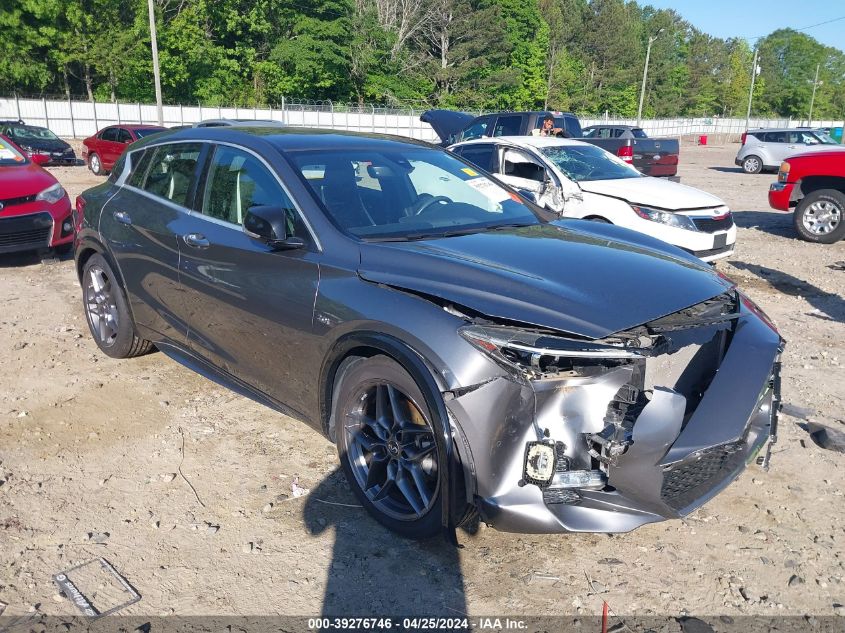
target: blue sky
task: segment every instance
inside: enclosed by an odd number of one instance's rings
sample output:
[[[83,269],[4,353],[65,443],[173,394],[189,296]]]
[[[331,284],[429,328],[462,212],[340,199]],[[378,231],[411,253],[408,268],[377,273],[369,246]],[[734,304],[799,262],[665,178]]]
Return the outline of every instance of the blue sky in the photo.
[[[742,1],[736,0],[637,0],[642,5],[650,5],[660,8],[673,9],[701,31],[720,38],[735,37],[752,38],[770,33],[779,28],[788,28],[798,29],[837,18],[845,18],[845,3],[840,0],[749,0]],[[845,51],[845,19],[807,29],[802,31],[826,45]]]

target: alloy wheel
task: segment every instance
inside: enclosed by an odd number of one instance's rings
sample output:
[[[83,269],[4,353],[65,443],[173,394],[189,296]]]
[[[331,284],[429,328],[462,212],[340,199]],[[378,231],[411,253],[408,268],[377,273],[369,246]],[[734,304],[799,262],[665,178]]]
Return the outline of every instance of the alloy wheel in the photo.
[[[413,521],[427,514],[434,504],[439,488],[436,447],[432,426],[412,399],[392,384],[381,382],[361,387],[345,417],[345,438],[349,463],[356,481],[372,504],[386,515],[398,520]]]
[[[94,153],[90,158],[90,167],[92,172],[96,174],[100,172],[100,162],[99,157]]]
[[[760,168],[760,164],[758,159],[752,157],[746,159],[744,167],[746,172],[751,173],[756,173]]]
[[[85,292],[87,315],[90,322],[92,331],[98,338],[101,344],[106,347],[113,345],[117,337],[119,324],[117,307],[114,299],[112,282],[104,270],[95,266],[89,269]]]
[[[827,200],[817,200],[808,206],[803,213],[802,222],[805,229],[809,232],[815,235],[826,235],[834,231],[842,220],[842,209],[834,203]]]

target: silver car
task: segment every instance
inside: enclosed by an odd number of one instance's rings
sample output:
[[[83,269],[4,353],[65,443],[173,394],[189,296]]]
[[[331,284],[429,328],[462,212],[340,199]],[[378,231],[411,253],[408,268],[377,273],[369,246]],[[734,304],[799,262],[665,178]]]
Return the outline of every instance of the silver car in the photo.
[[[780,128],[761,129],[748,130],[742,137],[742,145],[735,159],[735,164],[742,167],[744,173],[755,174],[765,169],[777,170],[783,160],[793,155],[819,151],[829,151],[833,149],[845,149],[825,132],[819,129],[801,128],[794,129]]]

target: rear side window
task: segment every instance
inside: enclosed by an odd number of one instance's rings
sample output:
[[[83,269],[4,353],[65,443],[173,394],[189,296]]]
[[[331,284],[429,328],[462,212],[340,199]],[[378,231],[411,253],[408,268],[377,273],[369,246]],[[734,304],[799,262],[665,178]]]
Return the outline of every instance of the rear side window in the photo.
[[[179,143],[181,144],[164,145],[154,148],[150,162],[142,188],[153,195],[166,199],[180,206],[189,207],[189,195],[195,175],[201,147],[201,143]]]
[[[204,215],[235,224],[241,225],[250,207],[267,205],[282,207],[288,214],[288,235],[295,235],[296,211],[290,199],[266,167],[254,155],[239,149],[221,145],[216,150],[209,166],[203,198],[202,211]]]
[[[486,171],[492,171],[493,165],[493,159],[495,147],[493,144],[480,144],[478,145],[473,145],[462,148],[461,156],[466,160]]]
[[[154,150],[141,150],[133,152],[128,156],[131,163],[131,172],[127,182],[128,185],[141,188]]]
[[[512,136],[519,135],[522,119],[518,114],[514,116],[499,116],[496,122],[493,135],[497,137],[502,136]]]
[[[104,141],[117,141],[117,128],[106,128],[101,134],[100,138]]]
[[[787,136],[786,132],[769,132],[765,134],[763,140],[770,143],[785,143],[787,140]]]
[[[468,127],[461,135],[461,140],[470,140],[481,137],[486,135],[487,129],[491,122],[491,117],[486,117],[477,121]]]

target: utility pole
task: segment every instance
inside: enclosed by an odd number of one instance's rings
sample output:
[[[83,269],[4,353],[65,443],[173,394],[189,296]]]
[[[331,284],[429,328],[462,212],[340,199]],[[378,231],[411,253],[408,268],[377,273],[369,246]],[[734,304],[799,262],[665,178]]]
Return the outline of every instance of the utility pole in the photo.
[[[637,117],[637,127],[641,127],[641,121],[644,97],[644,92],[645,92],[650,55],[651,46],[658,36],[664,29],[662,28],[656,32],[654,36],[650,36],[648,40],[647,52],[646,56],[640,95]]]
[[[812,126],[812,116],[816,91],[818,84],[818,78],[820,66],[820,62],[816,68],[812,94],[809,108],[808,119],[808,126]]]
[[[749,96],[746,116],[745,129],[748,131],[752,104],[753,93],[756,77],[759,72],[757,63],[758,57],[758,48],[755,46],[752,65],[751,84],[749,92]]]
[[[157,113],[158,125],[163,126],[163,111],[159,64],[155,15],[153,0],[148,0],[148,5],[152,53]]]

